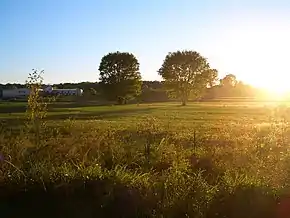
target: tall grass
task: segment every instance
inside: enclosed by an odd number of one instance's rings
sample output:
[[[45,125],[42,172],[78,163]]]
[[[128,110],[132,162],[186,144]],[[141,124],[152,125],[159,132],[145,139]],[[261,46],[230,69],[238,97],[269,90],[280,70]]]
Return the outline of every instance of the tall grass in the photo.
[[[35,135],[15,128],[2,130],[0,137],[2,159],[1,160],[1,212],[16,216],[22,214],[45,217],[52,214],[57,217],[91,217],[104,216],[129,217],[272,217],[278,206],[276,201],[281,193],[289,187],[289,150],[285,143],[289,141],[289,131],[286,119],[263,126],[247,126],[246,122],[240,130],[223,123],[218,130],[209,127],[198,129],[196,146],[193,141],[193,132],[176,131],[174,123],[165,123],[157,118],[152,117],[141,123],[137,123],[135,130],[111,122],[97,121],[82,123],[71,120],[52,122],[44,127],[40,143],[46,146],[36,149],[33,141],[28,140]],[[41,212],[35,206],[42,208]]]

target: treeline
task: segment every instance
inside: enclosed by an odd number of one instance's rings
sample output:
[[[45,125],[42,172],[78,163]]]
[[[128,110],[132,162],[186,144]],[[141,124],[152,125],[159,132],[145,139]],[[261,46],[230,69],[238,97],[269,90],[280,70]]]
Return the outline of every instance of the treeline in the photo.
[[[164,81],[142,81],[141,74],[139,68],[139,63],[134,54],[127,52],[115,52],[104,55],[99,66],[99,83],[93,83],[89,82],[54,84],[53,86],[60,89],[75,88],[80,88],[84,90],[84,95],[82,99],[103,100],[120,104],[125,104],[129,102],[153,102],[175,100],[181,101],[182,105],[186,105],[188,101],[194,101],[209,100],[227,97],[253,97],[257,94],[257,90],[250,86],[238,81],[235,75],[229,74],[218,81],[218,70],[211,67],[207,59],[197,52],[189,50],[169,52],[166,56],[161,67],[157,71]],[[1,89],[10,88],[21,88],[26,86],[22,84],[8,84],[0,86]]]
[[[208,88],[200,100],[209,101],[222,98],[252,98],[256,96],[258,91],[257,89],[240,81],[237,81],[233,84],[228,86],[224,84],[220,83]],[[142,81],[142,87],[140,97],[140,102],[165,102],[174,100],[168,94],[165,88],[165,85],[163,81]],[[101,100],[105,98],[102,96],[101,85],[97,82],[82,82],[80,83],[61,83],[51,85],[55,88],[66,89],[72,89],[79,88],[84,90],[84,98],[91,100]],[[12,84],[8,83],[9,84],[0,84],[0,89],[9,89],[24,88],[27,86],[24,84],[20,84],[16,83]]]
[[[191,50],[187,50],[170,52],[166,55],[162,65],[157,71],[164,81],[160,82],[142,82],[141,75],[139,69],[139,63],[134,54],[126,52],[115,52],[106,54],[101,60],[99,67],[99,88],[101,95],[107,100],[114,101],[120,104],[125,103],[133,99],[138,102],[157,101],[167,101],[173,99],[180,101],[182,105],[186,105],[188,101],[193,101],[210,100],[225,97],[254,97],[256,90],[249,86],[237,80],[236,76],[232,74],[228,74],[223,78],[218,81],[218,70],[211,67],[207,58],[203,57],[200,53]]]

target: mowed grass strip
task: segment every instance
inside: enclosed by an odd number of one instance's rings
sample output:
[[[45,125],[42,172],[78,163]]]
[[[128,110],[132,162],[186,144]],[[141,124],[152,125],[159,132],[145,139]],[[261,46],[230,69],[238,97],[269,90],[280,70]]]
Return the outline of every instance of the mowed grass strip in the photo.
[[[153,116],[157,118],[164,119],[175,117],[177,119],[181,122],[207,122],[220,120],[229,121],[247,120],[260,122],[263,121],[267,121],[267,119],[271,114],[271,110],[272,106],[267,106],[262,103],[247,103],[243,102],[241,103],[192,103],[185,107],[181,107],[178,103],[151,104],[129,105],[97,106],[91,106],[89,105],[83,106],[75,104],[69,104],[55,103],[49,106],[48,119],[52,120],[69,118],[84,119],[106,119],[110,120],[119,119],[125,119],[130,120],[131,118],[138,119],[138,118],[143,119],[144,116]],[[4,119],[25,118],[26,103],[2,103],[0,105],[0,118]]]

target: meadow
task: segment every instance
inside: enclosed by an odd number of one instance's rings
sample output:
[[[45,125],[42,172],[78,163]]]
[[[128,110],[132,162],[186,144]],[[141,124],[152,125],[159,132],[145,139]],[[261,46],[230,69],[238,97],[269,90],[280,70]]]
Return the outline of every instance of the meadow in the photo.
[[[260,217],[288,217],[282,207],[288,202],[290,183],[289,175],[290,157],[290,131],[289,127],[290,113],[287,103],[253,102],[204,102],[192,103],[183,107],[176,103],[166,103],[119,105],[104,106],[91,103],[55,103],[48,106],[48,113],[37,130],[30,128],[25,118],[26,104],[21,102],[0,102],[0,210],[3,217],[172,217],[227,217],[231,218]]]

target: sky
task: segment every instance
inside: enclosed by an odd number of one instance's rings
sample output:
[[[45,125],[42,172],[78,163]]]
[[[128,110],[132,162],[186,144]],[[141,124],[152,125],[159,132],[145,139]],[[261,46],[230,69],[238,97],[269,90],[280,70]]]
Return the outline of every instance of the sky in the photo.
[[[157,71],[160,67],[167,53],[179,50],[195,50],[208,59],[212,67],[218,69],[220,78],[229,73],[235,74],[240,81],[257,86],[270,86],[282,89],[288,87],[287,79],[290,78],[289,62],[290,40],[290,0],[284,0],[201,0],[66,0],[0,0],[0,83],[25,82],[28,74],[33,68],[44,69],[45,83],[93,81],[98,81],[98,67],[102,56],[110,52],[120,51],[133,53],[139,60],[141,74],[144,80],[160,80]]]

